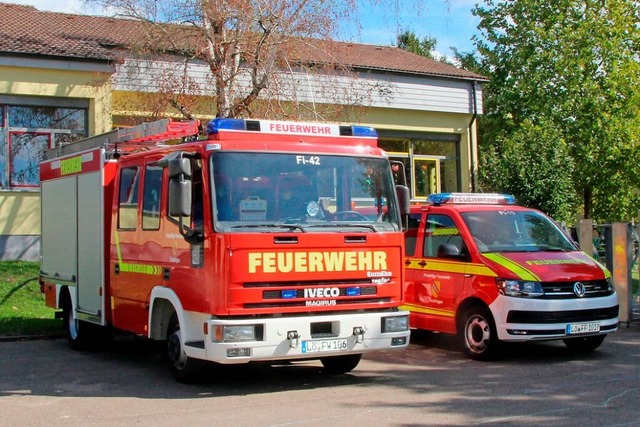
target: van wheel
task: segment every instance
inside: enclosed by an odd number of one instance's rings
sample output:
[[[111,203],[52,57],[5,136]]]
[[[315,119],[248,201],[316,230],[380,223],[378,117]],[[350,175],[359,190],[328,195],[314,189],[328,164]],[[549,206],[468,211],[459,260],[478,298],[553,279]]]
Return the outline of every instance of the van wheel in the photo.
[[[498,353],[499,341],[497,338],[495,323],[491,314],[488,308],[480,306],[473,306],[466,309],[462,314],[458,323],[458,337],[464,353],[470,358],[476,360],[490,360],[495,358]]]
[[[562,339],[567,348],[574,352],[579,353],[587,353],[592,351],[599,347],[603,342],[606,336],[607,335],[595,335],[597,336],[580,337],[574,338],[570,338]]]
[[[167,335],[167,356],[172,374],[176,381],[183,383],[193,383],[202,367],[201,362],[187,356],[183,347],[184,343],[181,334],[180,325],[177,317],[174,313],[169,323]]]
[[[351,354],[349,355],[328,357],[322,358],[320,360],[324,368],[324,371],[331,374],[343,374],[351,371],[356,368],[359,363],[361,359],[362,354]]]

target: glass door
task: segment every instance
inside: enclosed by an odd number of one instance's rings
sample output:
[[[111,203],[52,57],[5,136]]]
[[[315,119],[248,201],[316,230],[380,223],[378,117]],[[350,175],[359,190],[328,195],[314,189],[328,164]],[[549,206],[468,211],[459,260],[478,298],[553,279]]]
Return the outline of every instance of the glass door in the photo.
[[[423,200],[426,199],[429,194],[441,192],[440,175],[440,158],[423,156],[413,156],[412,181],[412,187],[413,199]]]

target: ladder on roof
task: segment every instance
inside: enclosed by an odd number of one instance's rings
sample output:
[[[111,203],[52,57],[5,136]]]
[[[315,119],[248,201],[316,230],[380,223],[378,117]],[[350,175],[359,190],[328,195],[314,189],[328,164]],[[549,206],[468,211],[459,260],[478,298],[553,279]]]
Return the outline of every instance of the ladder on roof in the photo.
[[[136,126],[114,130],[53,148],[47,151],[45,159],[49,160],[55,158],[72,154],[96,148],[104,147],[107,151],[112,151],[126,154],[150,148],[169,140],[182,138],[197,137],[200,127],[200,120],[176,121],[169,119],[163,119],[157,121],[145,123]]]

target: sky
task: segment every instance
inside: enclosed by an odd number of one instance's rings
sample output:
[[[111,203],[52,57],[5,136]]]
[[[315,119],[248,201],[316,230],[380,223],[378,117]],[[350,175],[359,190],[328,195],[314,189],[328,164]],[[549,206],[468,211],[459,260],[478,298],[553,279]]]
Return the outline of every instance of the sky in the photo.
[[[476,50],[470,38],[477,33],[478,19],[472,15],[471,11],[476,3],[481,3],[481,0],[385,0],[372,1],[378,5],[371,8],[371,0],[358,0],[360,6],[362,27],[359,31],[353,27],[344,31],[342,40],[377,45],[396,45],[396,35],[403,30],[413,31],[419,38],[427,37],[435,37],[438,41],[436,50],[438,54],[450,57],[452,53],[450,47],[454,47],[464,52]],[[2,2],[34,5],[38,10],[70,13],[87,14],[101,14],[101,10],[90,10],[83,6],[82,0],[0,0]],[[395,4],[401,5],[397,13],[391,10]]]

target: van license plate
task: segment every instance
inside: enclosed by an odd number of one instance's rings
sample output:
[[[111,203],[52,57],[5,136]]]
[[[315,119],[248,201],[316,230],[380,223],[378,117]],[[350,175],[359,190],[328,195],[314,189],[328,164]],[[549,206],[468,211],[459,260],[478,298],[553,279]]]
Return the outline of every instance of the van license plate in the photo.
[[[600,322],[588,322],[586,323],[580,323],[568,324],[566,327],[566,333],[569,335],[587,333],[600,332]]]
[[[330,340],[324,340],[302,341],[302,353],[313,353],[335,351],[346,351],[348,347],[347,339],[332,339]]]

